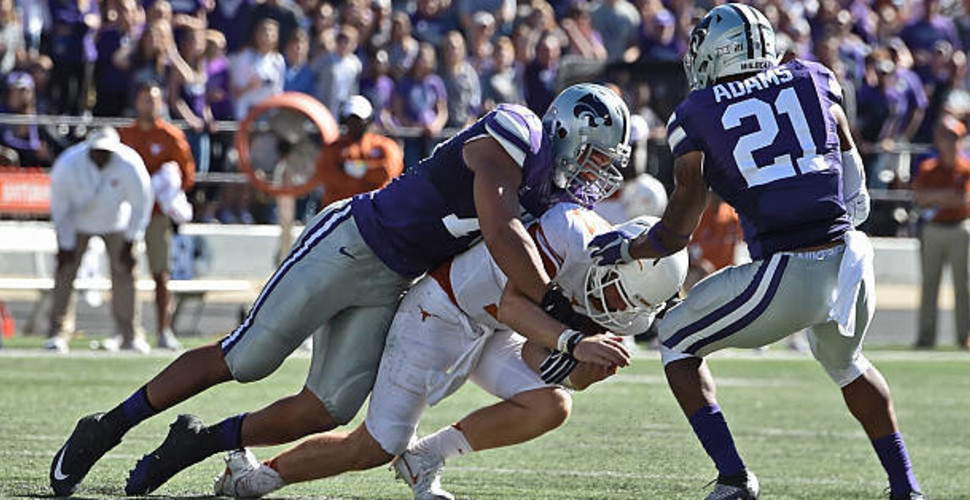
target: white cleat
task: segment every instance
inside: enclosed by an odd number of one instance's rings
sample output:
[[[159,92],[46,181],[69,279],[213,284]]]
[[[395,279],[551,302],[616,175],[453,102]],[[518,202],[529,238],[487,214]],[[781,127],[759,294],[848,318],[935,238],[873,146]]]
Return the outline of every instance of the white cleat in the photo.
[[[719,482],[715,485],[715,488],[704,500],[757,500],[760,494],[760,487],[757,477],[751,472],[746,470],[746,477],[743,485],[738,486],[723,484]]]
[[[229,452],[225,460],[227,469],[215,480],[214,487],[215,496],[227,496],[239,498],[258,498],[281,488],[285,485],[285,482],[277,472],[268,466],[259,462],[253,453],[246,448]]]
[[[428,453],[419,450],[413,451],[409,450],[394,459],[392,466],[395,470],[398,477],[411,486],[415,500],[454,500],[454,496],[442,488],[440,480],[441,473],[445,464],[443,460]]]

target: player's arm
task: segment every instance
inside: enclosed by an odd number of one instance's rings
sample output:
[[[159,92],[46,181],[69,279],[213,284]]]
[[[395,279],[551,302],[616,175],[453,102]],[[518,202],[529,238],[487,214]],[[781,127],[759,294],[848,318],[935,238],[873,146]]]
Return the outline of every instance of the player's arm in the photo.
[[[521,168],[496,140],[489,136],[467,143],[463,150],[464,161],[474,173],[474,201],[483,237],[490,253],[503,272],[515,286],[537,305],[542,299],[550,280],[541,263],[538,250],[518,217],[520,212],[518,190],[522,180]]]
[[[630,245],[630,256],[634,258],[658,258],[673,254],[686,247],[690,240],[690,236],[698,226],[707,202],[708,187],[702,173],[703,153],[696,150],[677,157],[674,166],[674,174],[676,185],[660,222],[656,224],[646,233],[633,240]]]
[[[842,156],[843,176],[843,198],[849,217],[854,227],[863,223],[868,217],[870,209],[870,198],[866,187],[865,168],[852,136],[848,120],[840,105],[831,105],[830,112],[836,122]]]
[[[600,265],[609,265],[620,262],[627,262],[637,259],[648,259],[664,257],[676,253],[688,245],[691,235],[698,225],[707,203],[707,185],[703,175],[703,153],[695,150],[683,153],[675,159],[674,174],[676,185],[662,218],[658,223],[653,225],[647,232],[636,237],[622,230],[614,230],[595,237],[589,244],[590,256]]]
[[[571,329],[547,314],[528,297],[520,292],[511,281],[506,284],[498,309],[498,319],[528,339],[543,347],[566,353],[581,361],[585,361],[604,366],[627,366],[629,362],[629,354],[623,346],[620,339],[611,335],[601,334],[588,336]]]

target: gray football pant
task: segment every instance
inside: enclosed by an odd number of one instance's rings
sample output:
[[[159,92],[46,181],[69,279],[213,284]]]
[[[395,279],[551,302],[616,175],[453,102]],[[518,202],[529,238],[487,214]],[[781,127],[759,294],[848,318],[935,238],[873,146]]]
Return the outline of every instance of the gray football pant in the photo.
[[[773,343],[801,329],[809,328],[808,337],[813,354],[830,376],[840,387],[844,387],[863,374],[871,366],[860,351],[864,337],[875,310],[875,297],[867,297],[865,284],[861,285],[856,302],[856,322],[853,337],[840,335],[837,324],[829,319],[830,301],[836,288],[844,245],[814,252],[776,254],[767,259],[723,269],[699,282],[690,292],[685,300],[667,313],[658,326],[664,364],[687,357],[700,357],[725,348],[755,348]]]
[[[306,385],[323,403],[338,425],[347,423],[355,416],[373,386],[388,329],[401,297],[412,281],[391,270],[376,256],[362,239],[353,218],[348,201],[344,200],[330,205],[309,222],[288,256],[266,284],[243,323],[220,343],[233,378],[241,382],[258,380],[272,373],[312,332],[324,326],[314,337],[313,355]]]

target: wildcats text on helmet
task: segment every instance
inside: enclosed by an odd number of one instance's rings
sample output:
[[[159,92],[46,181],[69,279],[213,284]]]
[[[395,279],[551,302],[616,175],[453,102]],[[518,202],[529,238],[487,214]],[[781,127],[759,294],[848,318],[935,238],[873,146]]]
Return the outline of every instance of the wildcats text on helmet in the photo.
[[[719,103],[724,99],[733,99],[745,96],[756,90],[762,90],[770,86],[783,84],[789,82],[793,79],[792,73],[786,67],[777,67],[757,74],[743,80],[728,82],[714,85],[712,88],[716,102]]]

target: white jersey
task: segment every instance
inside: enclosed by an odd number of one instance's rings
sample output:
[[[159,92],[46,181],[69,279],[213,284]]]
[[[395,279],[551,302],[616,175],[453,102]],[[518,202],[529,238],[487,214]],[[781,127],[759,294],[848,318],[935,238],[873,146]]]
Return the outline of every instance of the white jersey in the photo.
[[[555,283],[559,284],[579,312],[584,313],[584,293],[587,270],[593,263],[586,249],[588,244],[596,235],[612,230],[612,226],[596,213],[573,203],[559,203],[551,208],[527,229],[539,250],[546,271]],[[492,257],[484,243],[480,243],[435,269],[430,274],[450,298],[473,323],[479,323],[493,329],[508,328],[496,319],[498,305],[507,279]],[[648,330],[650,318],[643,321],[636,321],[624,334],[637,334]]]

